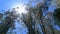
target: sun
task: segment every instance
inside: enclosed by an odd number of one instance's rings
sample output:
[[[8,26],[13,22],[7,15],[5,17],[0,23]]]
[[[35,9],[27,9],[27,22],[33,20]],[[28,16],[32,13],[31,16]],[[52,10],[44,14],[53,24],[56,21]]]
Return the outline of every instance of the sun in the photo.
[[[27,5],[20,4],[18,5],[13,6],[15,7],[15,11],[21,15],[23,13],[27,13],[26,6]]]

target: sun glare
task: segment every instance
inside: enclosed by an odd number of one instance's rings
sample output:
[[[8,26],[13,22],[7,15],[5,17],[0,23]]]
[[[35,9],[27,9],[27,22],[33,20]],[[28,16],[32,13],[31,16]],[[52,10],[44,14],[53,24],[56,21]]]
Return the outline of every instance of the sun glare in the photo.
[[[26,13],[27,10],[25,9],[26,7],[26,5],[19,4],[21,5],[16,5],[15,7],[15,11],[18,11],[16,12],[21,14],[20,15],[23,13]]]

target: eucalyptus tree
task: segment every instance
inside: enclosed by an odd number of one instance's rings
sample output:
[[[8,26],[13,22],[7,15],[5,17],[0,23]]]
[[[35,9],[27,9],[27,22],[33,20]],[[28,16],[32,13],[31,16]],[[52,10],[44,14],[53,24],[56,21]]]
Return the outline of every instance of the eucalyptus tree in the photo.
[[[8,11],[6,11],[2,14],[1,12],[0,15],[0,21],[1,19],[0,28],[0,34],[6,34],[9,28],[12,27],[12,30],[14,28],[14,24],[15,20],[17,17],[14,13],[13,15],[14,11],[6,10]]]
[[[43,34],[54,34],[53,28],[52,27],[53,25],[51,23],[52,18],[51,17],[52,17],[53,13],[49,12],[48,8],[49,9],[49,6],[52,4],[51,2],[53,2],[52,0],[45,0],[43,2],[38,2],[38,1],[41,1],[39,0],[36,2],[36,4],[33,7],[31,6],[33,3],[34,0],[32,0],[31,2],[28,3],[28,6],[29,8],[28,8],[29,13],[28,14],[33,15],[30,17],[32,22],[31,23],[33,24],[34,23],[35,25],[34,26],[35,28],[34,29],[36,29],[36,27],[35,27],[36,26],[36,23],[38,21],[41,26],[41,29],[42,29]],[[25,25],[28,25],[29,23]],[[38,31],[38,28],[37,28],[37,31]],[[46,15],[44,16],[44,14]],[[31,27],[33,26],[33,25]],[[29,26],[28,27],[29,28]],[[26,19],[27,20],[27,19]],[[26,21],[27,22],[27,21]],[[31,34],[31,33],[30,33]],[[40,33],[39,33],[40,34]],[[42,34],[42,33],[41,34]]]

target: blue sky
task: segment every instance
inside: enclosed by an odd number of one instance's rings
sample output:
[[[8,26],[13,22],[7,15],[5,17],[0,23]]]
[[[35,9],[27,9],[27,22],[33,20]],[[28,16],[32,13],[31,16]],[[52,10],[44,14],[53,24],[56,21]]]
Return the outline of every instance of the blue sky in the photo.
[[[4,10],[11,9],[13,5],[16,5],[20,3],[27,3],[29,1],[27,0],[0,0],[0,10]]]

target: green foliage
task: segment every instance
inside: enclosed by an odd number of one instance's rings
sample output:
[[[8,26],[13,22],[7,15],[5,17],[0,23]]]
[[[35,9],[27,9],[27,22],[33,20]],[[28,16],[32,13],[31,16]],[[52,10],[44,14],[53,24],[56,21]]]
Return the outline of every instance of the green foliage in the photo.
[[[60,22],[56,22],[58,23],[56,24],[60,26]]]
[[[58,22],[55,23],[60,26],[60,8],[56,8],[58,9],[55,9],[54,15],[54,19]]]
[[[0,19],[3,18],[3,14],[0,13]]]
[[[57,19],[60,20],[60,8],[58,8],[55,10],[55,14],[54,14]]]
[[[14,22],[15,18],[17,18],[13,13],[12,11],[8,10],[9,11],[5,11],[2,15],[2,13],[0,13],[0,19],[2,23],[0,23],[0,34],[6,34],[6,32],[7,32],[9,28],[14,26]],[[2,17],[5,16],[4,18]],[[1,18],[2,18],[2,19],[1,20]]]
[[[60,31],[55,29],[54,28],[54,33],[56,34],[60,34]]]

